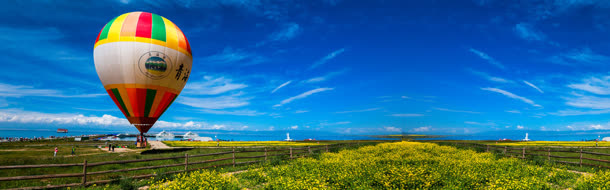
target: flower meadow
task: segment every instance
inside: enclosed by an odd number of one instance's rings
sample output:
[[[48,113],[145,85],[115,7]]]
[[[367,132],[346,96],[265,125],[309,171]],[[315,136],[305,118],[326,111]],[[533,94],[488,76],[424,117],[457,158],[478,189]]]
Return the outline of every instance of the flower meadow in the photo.
[[[223,141],[219,142],[211,141],[166,141],[162,142],[169,146],[176,147],[216,147],[214,146],[231,147],[235,146],[237,147],[260,146],[266,146],[270,147],[279,146],[316,146],[320,145],[333,144],[328,142],[299,142],[277,141]]]
[[[515,158],[500,158],[490,153],[483,153],[430,143],[408,142],[397,142],[395,143],[384,143],[373,146],[367,146],[351,150],[344,150],[334,153],[325,153],[309,158],[304,158],[272,164],[266,164],[250,167],[247,172],[230,175],[205,170],[177,176],[171,181],[160,181],[152,185],[151,189],[316,189],[564,189],[568,188],[577,189],[602,189],[610,187],[610,172],[602,172],[585,176],[569,171],[560,165],[552,165],[548,163],[535,164],[529,161],[520,160]]]

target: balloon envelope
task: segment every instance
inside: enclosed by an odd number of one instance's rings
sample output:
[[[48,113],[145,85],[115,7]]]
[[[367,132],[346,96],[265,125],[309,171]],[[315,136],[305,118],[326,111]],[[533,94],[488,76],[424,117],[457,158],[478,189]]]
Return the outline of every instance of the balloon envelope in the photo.
[[[190,75],[192,64],[192,58],[190,46],[185,36],[177,26],[167,19],[155,14],[143,12],[132,12],[118,16],[105,25],[98,35],[94,48],[94,60],[97,73],[107,92],[128,120],[132,124],[142,133],[147,132],[167,109],[183,89]]]

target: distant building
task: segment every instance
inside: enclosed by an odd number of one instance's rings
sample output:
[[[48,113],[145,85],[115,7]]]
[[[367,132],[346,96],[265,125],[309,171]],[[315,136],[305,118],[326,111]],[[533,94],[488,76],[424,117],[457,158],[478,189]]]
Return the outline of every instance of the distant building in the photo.
[[[605,137],[601,140],[604,141],[610,141],[610,137]]]
[[[59,128],[58,130],[57,128],[57,133],[68,133],[68,130],[67,129],[63,129]]]
[[[290,139],[289,133],[285,134],[287,135],[286,139],[283,141],[293,141],[293,139]]]
[[[530,139],[528,137],[528,133],[526,133],[526,135],[524,139],[522,140],[525,141],[530,141]]]

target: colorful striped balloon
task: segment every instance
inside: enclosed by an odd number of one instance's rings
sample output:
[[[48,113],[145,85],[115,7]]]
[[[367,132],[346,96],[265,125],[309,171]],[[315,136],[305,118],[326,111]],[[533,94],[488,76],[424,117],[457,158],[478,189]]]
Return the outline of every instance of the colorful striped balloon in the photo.
[[[107,92],[128,120],[142,133],[147,132],[172,103],[183,89],[189,77],[192,66],[192,58],[191,49],[187,39],[181,30],[173,23],[167,19],[155,14],[143,12],[132,12],[118,16],[105,25],[98,35],[94,48],[94,59],[97,73]]]

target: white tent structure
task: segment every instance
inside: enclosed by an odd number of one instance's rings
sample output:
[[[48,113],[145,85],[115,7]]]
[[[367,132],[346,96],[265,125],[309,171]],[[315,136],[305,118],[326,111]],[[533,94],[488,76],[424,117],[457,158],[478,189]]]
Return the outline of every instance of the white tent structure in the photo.
[[[158,139],[172,139],[176,136],[172,133],[170,133],[163,130],[163,131],[157,134],[156,137]]]

